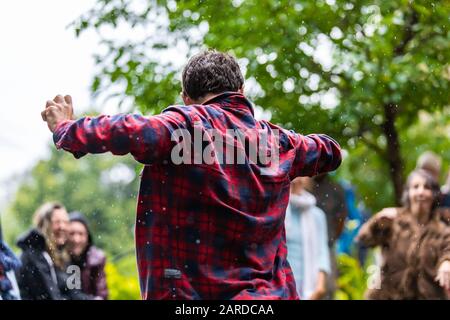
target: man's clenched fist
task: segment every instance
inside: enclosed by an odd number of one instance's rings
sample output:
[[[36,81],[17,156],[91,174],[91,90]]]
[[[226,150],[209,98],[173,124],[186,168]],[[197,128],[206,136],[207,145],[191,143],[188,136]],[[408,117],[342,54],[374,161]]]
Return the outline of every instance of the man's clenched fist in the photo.
[[[52,100],[47,100],[45,110],[41,112],[42,119],[47,122],[49,128],[51,132],[54,132],[58,124],[66,120],[73,120],[73,112],[72,99],[70,95],[63,96],[58,95]]]

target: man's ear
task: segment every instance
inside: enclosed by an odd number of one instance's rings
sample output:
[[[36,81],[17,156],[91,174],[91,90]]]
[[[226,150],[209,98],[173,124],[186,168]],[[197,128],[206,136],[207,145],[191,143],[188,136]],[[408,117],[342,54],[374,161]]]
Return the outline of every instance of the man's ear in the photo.
[[[240,94],[244,94],[244,85],[242,85],[241,88],[238,89],[238,91]]]
[[[182,99],[185,105],[191,105],[195,103],[193,101],[186,93],[182,92]]]

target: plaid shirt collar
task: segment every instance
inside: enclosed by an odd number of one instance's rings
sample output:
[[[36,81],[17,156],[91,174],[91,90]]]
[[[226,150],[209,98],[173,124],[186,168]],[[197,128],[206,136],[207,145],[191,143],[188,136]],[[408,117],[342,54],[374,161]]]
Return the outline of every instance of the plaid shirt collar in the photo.
[[[250,112],[254,117],[254,108],[251,102],[242,94],[238,92],[227,91],[213,97],[202,103],[204,105],[216,104],[225,109],[228,108],[239,109],[244,110]]]

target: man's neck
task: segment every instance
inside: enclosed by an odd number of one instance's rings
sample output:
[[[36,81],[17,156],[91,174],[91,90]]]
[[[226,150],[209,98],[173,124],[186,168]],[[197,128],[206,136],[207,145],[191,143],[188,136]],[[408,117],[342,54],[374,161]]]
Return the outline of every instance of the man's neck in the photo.
[[[221,93],[217,93],[219,94],[213,93],[209,93],[204,96],[205,97],[199,98],[200,99],[196,102],[199,104],[202,104],[222,94],[223,94],[223,92]]]

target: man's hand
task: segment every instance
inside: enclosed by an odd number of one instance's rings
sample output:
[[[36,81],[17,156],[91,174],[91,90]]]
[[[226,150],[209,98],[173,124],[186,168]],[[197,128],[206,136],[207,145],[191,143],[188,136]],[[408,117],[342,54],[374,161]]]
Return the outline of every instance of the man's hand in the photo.
[[[64,121],[73,119],[73,112],[72,99],[70,95],[63,96],[58,95],[52,100],[47,100],[45,110],[41,112],[42,119],[47,122],[47,124],[51,132],[54,132],[58,124]]]

